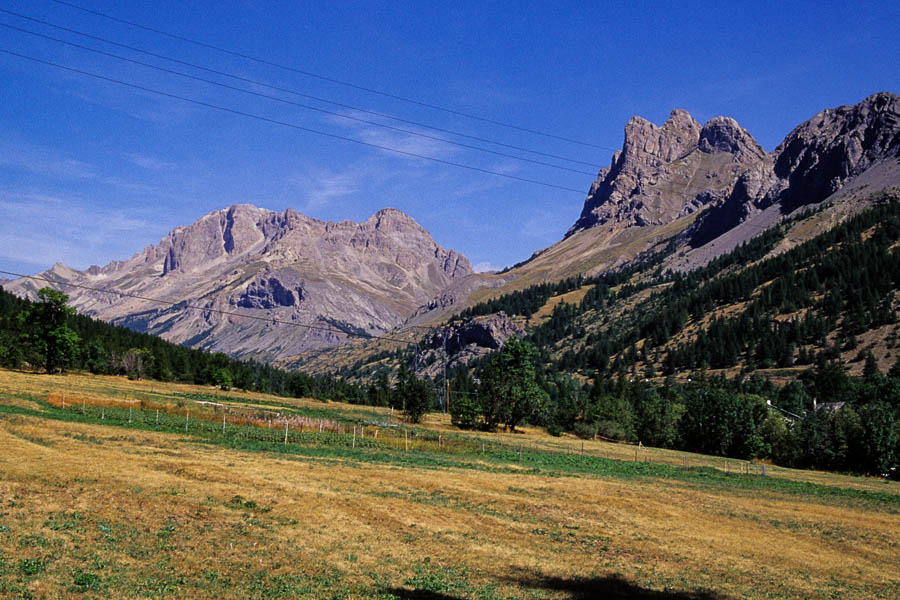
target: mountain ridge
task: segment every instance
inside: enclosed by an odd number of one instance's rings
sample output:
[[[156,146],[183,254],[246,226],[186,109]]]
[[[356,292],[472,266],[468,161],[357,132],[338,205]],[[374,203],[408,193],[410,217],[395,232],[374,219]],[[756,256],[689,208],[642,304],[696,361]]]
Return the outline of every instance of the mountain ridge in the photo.
[[[769,253],[775,256],[846,220],[871,204],[872,192],[900,185],[900,96],[880,91],[855,105],[826,109],[793,129],[772,153],[765,153],[752,136],[730,117],[713,117],[702,127],[685,110],[675,109],[661,127],[635,116],[626,124],[624,148],[614,154],[611,165],[601,170],[587,197],[581,215],[563,239],[503,273],[483,276],[480,287],[451,290],[416,314],[414,324],[438,325],[467,307],[543,284],[581,275],[590,277],[621,269],[647,256],[661,256],[658,269],[689,272],[735,249],[762,232],[809,208],[817,212],[778,243]],[[809,179],[827,177],[829,188],[817,187],[804,194]],[[316,364],[328,364],[329,357],[315,356]],[[290,364],[304,365],[303,356]]]
[[[40,275],[61,282],[118,290],[150,299],[120,298],[82,288],[60,285],[71,296],[71,305],[81,312],[182,343],[243,356],[273,357],[345,341],[348,332],[375,335],[389,331],[455,280],[475,273],[466,257],[437,244],[426,230],[403,212],[392,208],[382,209],[360,224],[352,221],[327,222],[307,217],[289,208],[281,213],[241,203],[209,213],[188,226],[176,227],[160,241],[127,259],[79,271],[58,263]],[[186,298],[195,306],[229,312],[239,308],[252,316],[301,325],[277,327],[266,322],[197,310],[184,310],[151,302],[183,302]],[[29,280],[20,280],[4,287],[25,296],[45,284]]]
[[[386,207],[362,222],[314,220],[289,208],[281,213],[241,203],[212,212],[189,225],[174,228],[166,237],[126,260],[77,271],[58,263],[45,274],[65,282],[99,284],[168,301],[192,298],[202,308],[248,310],[274,320],[271,325],[197,310],[180,312],[148,302],[81,290],[72,292],[72,305],[88,314],[194,346],[268,360],[298,359],[299,354],[345,343],[351,334],[382,334],[400,327],[439,324],[448,316],[484,300],[534,285],[581,275],[594,276],[623,267],[640,258],[667,250],[659,268],[685,272],[703,265],[804,208],[828,205],[819,218],[820,228],[831,226],[865,207],[871,192],[900,184],[900,96],[881,91],[852,106],[826,109],[794,128],[772,152],[766,153],[753,136],[730,117],[716,116],[701,125],[684,109],[675,109],[661,126],[635,115],[625,125],[623,146],[593,182],[578,219],[558,243],[534,253],[529,260],[501,273],[477,274],[465,256],[437,245],[428,232],[402,211]],[[39,285],[20,281],[4,284],[16,293],[32,293]],[[323,327],[325,331],[278,325],[277,321]],[[772,252],[783,251],[798,241],[786,240]]]
[[[537,251],[527,260],[508,270],[493,288],[483,288],[472,295],[474,303],[536,284],[584,274],[591,276],[626,265],[643,253],[657,251],[676,238],[691,243],[667,262],[666,267],[681,270],[697,267],[733,248],[802,207],[834,199],[836,205],[875,190],[900,185],[900,95],[879,91],[856,104],[826,109],[794,128],[771,153],[766,153],[749,133],[730,117],[713,117],[703,127],[683,109],[675,109],[660,127],[636,115],[625,125],[623,148],[613,154],[611,165],[600,170],[587,196],[580,216],[559,242]],[[790,178],[790,164],[803,171],[818,164],[817,175],[834,183],[828,192],[798,202],[811,176]],[[802,160],[791,162],[795,152],[807,148]],[[849,145],[846,160],[842,160],[842,142]],[[861,140],[859,146],[849,144],[855,136]],[[864,202],[851,210],[864,208]]]

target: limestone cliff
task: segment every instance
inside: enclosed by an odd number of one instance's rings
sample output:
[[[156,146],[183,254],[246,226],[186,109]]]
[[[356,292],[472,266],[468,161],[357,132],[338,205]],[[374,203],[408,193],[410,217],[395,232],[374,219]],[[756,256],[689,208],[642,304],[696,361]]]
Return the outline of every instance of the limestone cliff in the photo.
[[[189,226],[176,228],[157,245],[150,246],[130,259],[79,271],[58,264],[42,276],[88,287],[123,291],[142,298],[127,297],[60,285],[80,312],[142,331],[158,334],[172,341],[236,355],[273,359],[345,341],[348,333],[383,334],[404,321],[416,309],[474,271],[466,257],[438,245],[424,228],[399,210],[383,209],[363,223],[318,221],[291,210],[280,213],[247,205],[237,205],[208,214]],[[4,285],[10,291],[26,295],[45,284],[26,279]],[[241,313],[244,317],[221,315],[216,310]],[[182,303],[174,307],[164,302]]]

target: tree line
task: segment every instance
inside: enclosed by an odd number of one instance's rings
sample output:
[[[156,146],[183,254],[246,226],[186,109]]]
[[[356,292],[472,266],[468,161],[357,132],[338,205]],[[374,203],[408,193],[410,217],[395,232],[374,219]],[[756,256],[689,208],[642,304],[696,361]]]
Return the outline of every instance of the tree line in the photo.
[[[582,384],[570,376],[539,367],[539,352],[530,342],[512,339],[478,370],[478,386],[469,371],[460,368],[453,375],[450,410],[453,424],[465,429],[493,430],[501,426],[510,431],[524,422],[545,427],[553,435],[567,431],[587,439],[602,438],[742,459],[767,459],[784,466],[825,469],[900,477],[900,361],[886,374],[879,371],[874,357],[868,355],[864,377],[849,377],[840,361],[821,358],[795,381],[780,388],[763,376],[741,373],[730,380],[722,375],[711,377],[702,368],[681,381],[668,376],[662,383],[631,377],[624,369],[611,378],[596,375],[592,383]]]
[[[864,377],[850,378],[839,358],[866,329],[896,322],[892,301],[900,282],[900,202],[886,197],[883,202],[779,256],[764,258],[785,234],[786,225],[770,230],[702,268],[686,274],[660,272],[659,263],[673,248],[673,243],[618,272],[537,286],[472,307],[469,316],[497,310],[530,315],[553,295],[591,285],[580,304],[560,303],[545,323],[531,330],[524,340],[513,337],[500,351],[449,371],[451,420],[461,428],[514,430],[524,423],[546,427],[553,434],[564,432],[740,458],[765,458],[784,465],[883,474],[896,469],[900,453],[900,364],[883,374],[871,354],[862,349],[858,359],[867,361]],[[272,393],[395,407],[416,423],[427,412],[446,408],[442,381],[417,377],[410,349],[385,352],[383,358],[400,364],[396,375],[383,368],[362,388],[342,377],[314,376],[171,344],[158,338],[73,314],[61,292],[45,289],[34,303],[0,291],[0,364],[13,367],[28,365],[50,371],[68,368],[239,388]],[[810,366],[796,381],[780,388],[751,371],[758,366]],[[712,311],[733,305],[740,309],[709,321],[688,340],[672,341],[689,323],[698,323]],[[707,376],[707,369],[744,365],[741,374],[731,378]],[[622,311],[622,301],[650,288],[648,296]]]
[[[239,360],[222,353],[193,349],[166,341],[158,337],[138,332],[78,314],[65,304],[68,298],[65,293],[49,288],[38,290],[38,301],[22,299],[0,288],[0,365],[7,368],[32,368],[50,372],[63,372],[68,369],[84,370],[96,374],[126,375],[130,377],[218,386],[224,389],[235,388],[292,397],[307,397],[364,404],[367,397],[364,389],[341,378],[330,376],[313,376],[298,371],[290,372],[256,361]]]

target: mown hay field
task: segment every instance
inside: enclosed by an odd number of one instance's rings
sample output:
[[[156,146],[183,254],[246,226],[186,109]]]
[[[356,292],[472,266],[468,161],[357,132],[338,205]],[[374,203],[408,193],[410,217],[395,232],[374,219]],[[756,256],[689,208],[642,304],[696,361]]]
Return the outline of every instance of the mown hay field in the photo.
[[[532,429],[520,434],[458,434],[442,416],[430,416],[424,427],[412,430],[415,440],[442,440],[401,447],[388,410],[220,391],[222,404],[304,411],[368,431],[369,437],[327,431],[289,439],[254,437],[260,429],[230,424],[223,436],[211,421],[182,428],[179,413],[155,423],[152,413],[137,406],[129,424],[121,406],[57,406],[46,400],[53,394],[120,401],[139,398],[188,410],[192,398],[216,397],[211,389],[78,375],[50,376],[0,370],[0,598],[380,598],[387,599],[606,598],[895,598],[900,596],[900,484],[876,479],[788,470],[754,465],[750,475],[724,459],[649,449],[627,446],[588,441],[582,458],[580,439],[552,438]],[[373,423],[382,424],[381,437],[372,439]]]

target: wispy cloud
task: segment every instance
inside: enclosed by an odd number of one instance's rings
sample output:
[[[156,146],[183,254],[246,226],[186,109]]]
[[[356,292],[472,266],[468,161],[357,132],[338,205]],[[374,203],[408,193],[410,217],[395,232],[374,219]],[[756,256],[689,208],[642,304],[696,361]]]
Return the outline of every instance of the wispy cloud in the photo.
[[[434,138],[450,138],[451,136],[423,128],[386,120],[385,124],[406,131],[398,131],[347,119],[339,116],[331,116],[324,119],[327,123],[338,126],[347,131],[355,138],[367,143],[399,151],[379,150],[392,156],[409,158],[418,160],[413,154],[442,160],[447,160],[459,153],[461,148]],[[378,117],[354,111],[341,111],[348,116],[377,122]]]
[[[132,163],[144,169],[156,171],[164,171],[173,170],[178,167],[175,163],[169,162],[153,156],[139,153],[126,154],[126,158]]]
[[[92,179],[98,176],[96,168],[89,163],[34,145],[3,140],[0,144],[0,165],[22,170],[48,177],[63,179]]]
[[[501,269],[488,261],[483,261],[475,264],[473,267],[476,273],[482,273],[498,271]]]
[[[18,170],[34,175],[38,175],[42,179],[48,178],[61,180],[98,183],[132,193],[174,199],[171,193],[155,186],[111,174],[106,169],[59,151],[38,145],[12,140],[0,140],[0,166]],[[143,162],[143,168],[159,170],[171,168],[173,164],[144,155],[132,154],[125,158],[134,165]]]
[[[136,244],[143,240],[147,243],[158,240],[165,233],[167,225],[156,221],[139,211],[127,209],[103,209],[101,213],[80,197],[44,194],[39,192],[14,192],[0,191],[0,212],[6,217],[0,221],[0,258],[45,268],[58,261],[76,268],[85,268],[92,264],[104,264],[114,258],[128,257],[137,249]]]
[[[565,230],[564,222],[568,223],[569,217],[567,214],[562,221],[559,214],[544,210],[537,210],[523,223],[521,230],[522,234],[529,237],[544,241],[556,241]]]
[[[335,200],[349,196],[358,191],[360,183],[364,176],[357,170],[334,171],[329,169],[313,168],[304,173],[293,175],[287,178],[288,184],[299,189],[305,200],[301,208],[301,212],[307,212],[327,206]]]

